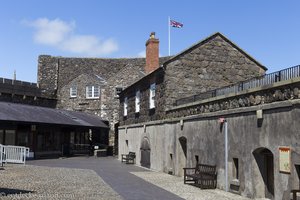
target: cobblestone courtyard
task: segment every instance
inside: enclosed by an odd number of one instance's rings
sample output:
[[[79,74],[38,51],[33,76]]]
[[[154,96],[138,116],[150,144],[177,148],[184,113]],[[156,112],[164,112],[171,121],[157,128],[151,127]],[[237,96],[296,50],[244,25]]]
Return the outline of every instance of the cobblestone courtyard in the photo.
[[[4,169],[0,171],[0,199],[105,199],[109,200],[118,199],[168,199],[211,200],[215,199],[234,200],[248,200],[246,198],[219,190],[204,190],[188,185],[184,185],[182,178],[162,173],[150,171],[131,165],[122,164],[117,160],[113,158],[100,158],[79,157],[75,158],[48,160],[38,160],[29,162],[25,165],[5,165]]]

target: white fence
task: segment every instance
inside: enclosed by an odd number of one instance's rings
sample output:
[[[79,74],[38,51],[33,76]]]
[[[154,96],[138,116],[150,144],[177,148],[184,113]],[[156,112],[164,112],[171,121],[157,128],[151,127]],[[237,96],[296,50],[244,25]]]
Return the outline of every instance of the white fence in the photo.
[[[29,156],[29,148],[21,146],[4,145],[0,145],[0,163],[18,163],[25,164],[26,158],[27,157]]]

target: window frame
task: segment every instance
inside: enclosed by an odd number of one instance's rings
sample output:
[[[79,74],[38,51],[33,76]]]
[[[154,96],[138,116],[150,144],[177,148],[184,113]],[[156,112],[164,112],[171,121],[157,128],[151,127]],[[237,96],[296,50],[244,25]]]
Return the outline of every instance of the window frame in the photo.
[[[138,90],[136,91],[135,100],[135,113],[139,113],[140,112],[140,108],[141,94],[140,90]]]
[[[100,86],[91,85],[87,85],[86,88],[86,99],[99,99],[100,97],[101,89],[100,91]],[[96,90],[97,88],[98,94],[96,97],[95,95],[96,91],[95,93]],[[91,87],[91,96],[89,96],[90,92],[89,94],[90,91],[89,90]]]
[[[149,93],[150,91],[149,98],[149,107],[150,109],[154,109],[155,107],[155,99],[156,87],[156,83],[152,83],[151,85],[150,83]]]
[[[77,86],[71,86],[70,89],[70,98],[76,98],[77,96]],[[75,96],[73,92],[75,91]]]
[[[123,116],[126,117],[128,113],[128,99],[126,96],[124,99],[123,107],[124,105]]]

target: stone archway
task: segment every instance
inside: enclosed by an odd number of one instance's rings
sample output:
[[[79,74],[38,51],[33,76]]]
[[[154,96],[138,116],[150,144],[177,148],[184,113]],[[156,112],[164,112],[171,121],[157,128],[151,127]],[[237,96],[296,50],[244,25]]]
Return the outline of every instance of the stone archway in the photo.
[[[148,168],[150,168],[151,164],[150,159],[150,155],[151,151],[149,139],[146,137],[144,137],[141,143],[141,149],[140,147],[141,153],[141,158],[140,162],[141,166]]]
[[[264,182],[260,184],[265,186],[263,187],[262,187],[256,192],[262,195],[262,197],[273,199],[274,199],[274,158],[273,154],[269,149],[265,148],[261,147],[263,148],[258,148],[252,152],[254,157],[259,171],[261,176],[261,180]]]

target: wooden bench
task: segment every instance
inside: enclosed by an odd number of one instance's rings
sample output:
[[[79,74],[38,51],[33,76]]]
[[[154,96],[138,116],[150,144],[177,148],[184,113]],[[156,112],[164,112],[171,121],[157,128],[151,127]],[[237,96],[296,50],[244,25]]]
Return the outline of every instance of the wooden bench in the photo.
[[[127,154],[122,154],[121,157],[121,161],[126,163],[127,164],[133,164],[135,163],[135,159],[136,157],[135,152],[130,152]]]
[[[217,177],[216,166],[209,165],[203,164],[197,164],[196,167],[192,168],[183,168],[184,170],[184,184],[189,183],[191,183],[196,186],[201,188],[202,189],[215,189],[217,184]]]

